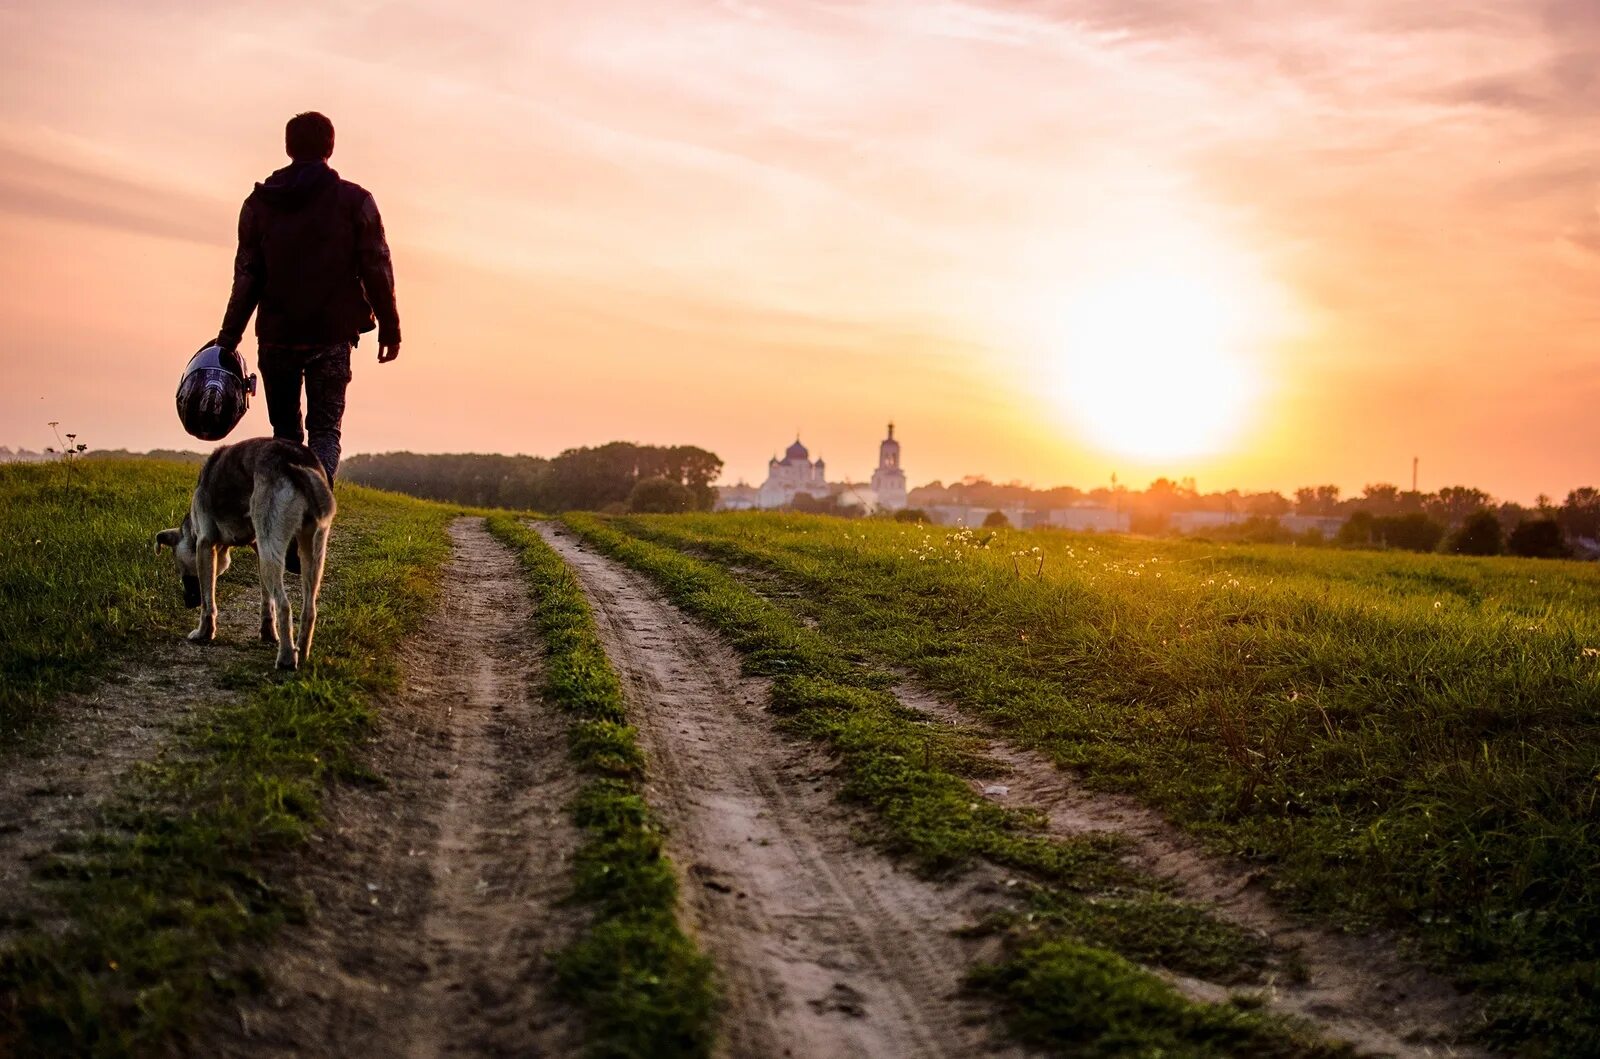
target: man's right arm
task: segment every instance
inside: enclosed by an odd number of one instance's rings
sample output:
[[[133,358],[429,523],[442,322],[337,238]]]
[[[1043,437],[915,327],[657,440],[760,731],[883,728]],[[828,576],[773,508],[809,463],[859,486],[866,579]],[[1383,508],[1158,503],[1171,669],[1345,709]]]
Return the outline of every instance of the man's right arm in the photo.
[[[374,199],[369,193],[362,201],[358,215],[358,238],[359,272],[362,285],[377,322],[380,361],[392,360],[397,354],[401,338],[392,261],[381,218]]]
[[[225,349],[237,348],[250,317],[258,305],[263,279],[263,263],[255,212],[248,198],[241,209],[238,227],[238,247],[236,252],[232,290],[217,340]]]

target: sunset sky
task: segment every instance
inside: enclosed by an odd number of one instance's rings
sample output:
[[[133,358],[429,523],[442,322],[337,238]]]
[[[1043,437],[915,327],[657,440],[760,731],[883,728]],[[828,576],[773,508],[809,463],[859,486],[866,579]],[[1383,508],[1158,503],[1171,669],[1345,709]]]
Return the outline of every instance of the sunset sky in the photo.
[[[869,474],[886,419],[897,421],[911,483],[973,475],[1080,486],[1193,474],[1203,489],[1406,482],[1418,454],[1424,489],[1465,482],[1522,502],[1600,480],[1600,4],[1593,0],[1075,0],[999,3],[892,0],[868,3],[643,2],[218,4],[0,0],[0,445],[43,448],[57,419],[96,447],[202,447],[178,427],[171,397],[186,356],[216,331],[228,291],[237,207],[254,182],[282,164],[282,124],[297,110],[322,109],[339,128],[334,167],[376,194],[394,250],[405,339],[400,361],[379,368],[370,338],[358,349],[345,450],[554,452],[613,439],[705,445],[752,482],[798,430],[835,476]],[[270,433],[260,401],[240,434]]]

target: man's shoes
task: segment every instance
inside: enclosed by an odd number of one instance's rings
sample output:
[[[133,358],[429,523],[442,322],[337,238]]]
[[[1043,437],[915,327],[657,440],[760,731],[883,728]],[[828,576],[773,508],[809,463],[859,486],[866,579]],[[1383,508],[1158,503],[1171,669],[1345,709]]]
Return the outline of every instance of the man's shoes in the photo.
[[[285,569],[286,573],[301,574],[301,567],[298,547],[292,543],[286,552],[285,559]]]

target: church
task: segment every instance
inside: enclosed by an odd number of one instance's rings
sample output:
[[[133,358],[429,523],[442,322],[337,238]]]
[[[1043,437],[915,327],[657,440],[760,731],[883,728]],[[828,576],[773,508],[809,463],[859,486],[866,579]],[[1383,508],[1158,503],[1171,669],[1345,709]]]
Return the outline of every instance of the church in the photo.
[[[872,474],[871,484],[876,510],[897,511],[906,508],[908,493],[905,476],[900,464],[900,445],[894,436],[894,424],[890,422],[887,428],[887,437],[881,442],[878,467]]]
[[[748,507],[775,509],[793,506],[796,496],[804,494],[818,500],[836,496],[843,507],[860,506],[873,511],[899,511],[907,506],[907,491],[905,474],[901,466],[900,442],[894,438],[894,425],[890,422],[886,438],[880,444],[878,464],[872,475],[870,487],[851,483],[828,483],[824,461],[820,457],[812,461],[808,448],[797,438],[787,449],[781,460],[775,456],[769,461],[767,477],[757,491],[745,486],[724,490],[722,507],[727,510]]]
[[[781,461],[775,456],[769,461],[768,476],[759,489],[757,506],[763,509],[772,509],[791,506],[797,494],[803,493],[820,500],[831,494],[825,475],[825,464],[820,456],[814,462],[810,459],[808,450],[798,438],[787,449]]]

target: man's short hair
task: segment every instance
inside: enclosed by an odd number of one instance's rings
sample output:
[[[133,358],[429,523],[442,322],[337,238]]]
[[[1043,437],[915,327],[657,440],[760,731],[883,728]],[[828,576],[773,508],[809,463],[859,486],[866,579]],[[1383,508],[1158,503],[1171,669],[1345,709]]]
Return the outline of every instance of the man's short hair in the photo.
[[[285,133],[286,152],[294,160],[327,160],[333,152],[335,138],[333,124],[326,116],[317,112],[304,112],[296,115],[287,122]]]

